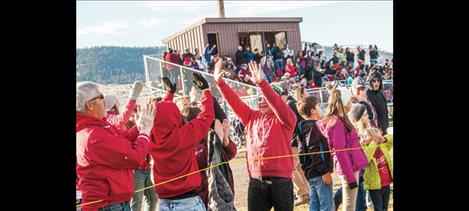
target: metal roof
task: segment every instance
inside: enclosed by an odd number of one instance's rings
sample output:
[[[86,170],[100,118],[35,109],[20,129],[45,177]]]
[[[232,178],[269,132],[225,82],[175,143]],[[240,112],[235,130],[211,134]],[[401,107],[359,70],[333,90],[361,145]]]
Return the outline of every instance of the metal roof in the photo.
[[[204,18],[190,25],[184,29],[169,36],[164,38],[162,42],[167,42],[167,41],[184,33],[187,31],[192,29],[200,25],[208,23],[283,23],[288,22],[299,23],[303,21],[303,17],[239,17],[237,18]]]

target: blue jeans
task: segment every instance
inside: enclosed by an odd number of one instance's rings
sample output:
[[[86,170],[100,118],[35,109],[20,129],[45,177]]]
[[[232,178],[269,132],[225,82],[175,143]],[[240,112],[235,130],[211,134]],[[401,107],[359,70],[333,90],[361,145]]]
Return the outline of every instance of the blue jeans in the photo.
[[[370,195],[370,197],[373,203],[373,207],[375,211],[386,211],[388,210],[388,206],[390,195],[390,186],[382,187],[382,188],[378,190],[371,190],[369,191]]]
[[[203,202],[198,195],[194,197],[192,197],[181,199],[172,200],[168,199],[159,199],[159,211],[204,211],[206,210],[205,206]]]
[[[371,59],[370,62],[371,65],[373,65],[377,64],[377,59]]]
[[[308,179],[310,194],[310,211],[328,211],[335,210],[334,206],[332,184],[326,185],[323,181],[322,176],[318,176],[313,178]]]
[[[115,204],[115,203],[102,208],[99,208],[98,211],[131,211],[130,207],[129,202],[125,202],[120,204]]]
[[[357,195],[356,206],[355,210],[358,211],[365,211],[367,210],[366,199],[365,201],[366,192],[364,188],[364,182],[363,177],[360,177],[358,185],[358,191]],[[342,187],[340,187],[334,195],[334,199],[335,205],[337,208],[342,202]]]
[[[131,206],[133,211],[141,211],[142,209],[143,196],[145,195],[145,199],[147,206],[148,207],[150,211],[156,211],[156,208],[158,200],[154,187],[142,191],[136,192],[133,196],[131,200]],[[142,189],[146,187],[153,186],[153,184],[151,180],[151,168],[143,170],[135,170],[134,173],[134,187],[135,191]]]

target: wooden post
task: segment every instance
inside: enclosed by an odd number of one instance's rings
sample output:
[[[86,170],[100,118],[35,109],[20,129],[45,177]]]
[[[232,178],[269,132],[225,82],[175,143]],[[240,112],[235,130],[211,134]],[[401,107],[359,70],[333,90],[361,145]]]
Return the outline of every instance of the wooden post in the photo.
[[[218,6],[218,16],[221,18],[225,18],[224,5],[223,0],[217,0]]]

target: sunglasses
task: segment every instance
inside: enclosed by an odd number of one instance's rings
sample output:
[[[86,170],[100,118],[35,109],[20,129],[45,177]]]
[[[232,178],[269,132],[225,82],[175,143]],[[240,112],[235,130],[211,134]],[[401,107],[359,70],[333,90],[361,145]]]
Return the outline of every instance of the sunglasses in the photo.
[[[370,81],[374,83],[375,82],[379,82],[381,81],[377,79],[374,79]]]
[[[100,95],[96,97],[91,99],[92,100],[87,101],[89,102],[93,101],[97,99],[104,99],[104,97],[101,93]]]

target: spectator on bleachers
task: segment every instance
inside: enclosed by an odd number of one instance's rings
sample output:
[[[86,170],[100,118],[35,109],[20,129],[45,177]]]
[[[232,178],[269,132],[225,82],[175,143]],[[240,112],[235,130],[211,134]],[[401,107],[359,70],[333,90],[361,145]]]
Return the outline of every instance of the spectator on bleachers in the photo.
[[[371,44],[369,47],[370,51],[369,53],[370,59],[370,63],[372,66],[377,64],[377,60],[379,56],[378,49],[376,45],[372,46]]]
[[[283,51],[274,43],[273,42],[272,49],[273,47],[273,52],[274,66],[276,70],[282,70],[284,69],[283,60]]]
[[[293,64],[291,59],[287,59],[287,64],[285,66],[285,73],[289,73],[289,77],[291,78],[295,78],[296,74],[297,76],[295,65]]]
[[[236,61],[235,61],[238,68],[240,68],[242,64],[246,64],[247,63],[247,59],[245,54],[246,53],[241,50],[243,49],[242,46],[238,46],[238,50],[236,52]]]
[[[216,44],[213,45],[211,49],[209,49],[210,44],[207,44],[204,51],[204,57],[207,64],[205,65],[208,67],[209,67],[211,66],[212,54],[213,56],[216,48]]]
[[[264,56],[260,61],[261,68],[263,71],[266,77],[266,79],[269,83],[273,82],[276,78],[274,74],[273,65],[270,59],[267,58],[267,56]]]
[[[246,56],[247,62],[253,61],[254,60],[254,56],[253,51],[252,53],[249,46],[247,47],[246,47],[244,52]]]
[[[358,55],[358,59],[360,62],[360,59],[362,63],[365,62],[365,54],[366,54],[365,50],[361,49],[361,47],[359,46],[357,46]]]
[[[285,48],[283,52],[283,56],[285,59],[285,60],[289,59],[293,59],[294,54],[294,50],[293,50],[290,48],[288,42],[285,46]]]
[[[261,55],[258,48],[255,48],[254,51],[254,61],[256,61],[256,63],[260,64],[260,61],[263,56]]]
[[[347,47],[346,50],[346,59],[349,67],[350,66],[352,69],[354,66],[354,61],[355,55],[350,48]]]

